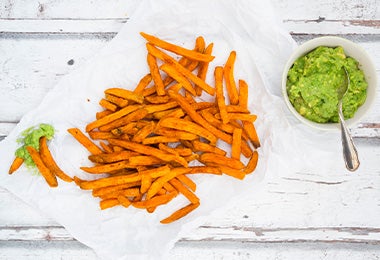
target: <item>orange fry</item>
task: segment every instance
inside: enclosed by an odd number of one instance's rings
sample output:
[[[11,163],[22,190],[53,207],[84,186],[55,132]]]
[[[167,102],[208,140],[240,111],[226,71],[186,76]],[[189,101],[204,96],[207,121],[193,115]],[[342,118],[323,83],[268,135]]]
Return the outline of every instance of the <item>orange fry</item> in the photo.
[[[118,109],[117,105],[116,105],[105,99],[101,99],[99,102],[99,105],[103,107],[104,109],[109,110],[113,112],[114,112]]]
[[[13,173],[23,164],[24,160],[24,159],[19,157],[15,157],[15,158],[12,163],[9,169],[9,172],[7,173],[11,174]]]
[[[215,80],[216,98],[219,109],[223,124],[227,124],[229,121],[229,116],[227,112],[223,90],[223,68],[219,66],[218,65],[215,69],[214,74]]]
[[[180,73],[172,66],[168,64],[164,64],[159,68],[162,70],[166,73],[172,78],[179,83],[188,91],[193,95],[196,95],[195,89],[194,88],[190,82],[184,75]]]
[[[39,153],[35,148],[31,146],[27,146],[26,148],[35,164],[42,176],[43,176],[50,187],[57,187],[58,185],[57,179],[56,177],[43,162]]]
[[[40,152],[41,159],[47,168],[55,175],[64,181],[68,182],[72,182],[74,180],[73,179],[60,169],[60,168],[56,163],[48,147],[47,142],[47,138],[44,136],[40,138],[39,143]]]
[[[160,96],[165,95],[165,91],[164,89],[165,87],[160,74],[157,63],[156,58],[152,55],[148,53],[147,58],[147,62],[150,69],[150,73],[155,84],[157,94]]]
[[[69,131],[68,132],[80,143],[92,154],[99,154],[104,152],[97,146],[82,132],[77,128],[71,128],[67,130]],[[101,118],[100,120],[102,120]]]
[[[89,173],[96,174],[111,173],[114,171],[127,168],[135,168],[135,166],[131,165],[127,159],[126,161],[122,161],[103,165],[99,165],[91,167],[79,167],[84,171]]]
[[[239,101],[238,94],[234,77],[234,65],[236,57],[236,52],[232,51],[229,56],[225,65],[224,70],[224,76],[227,90],[230,101],[230,103],[234,105],[238,104]]]
[[[192,192],[186,187],[178,180],[174,178],[169,181],[171,185],[172,185],[176,188],[178,192],[182,193],[191,203],[196,204],[194,203],[199,203],[199,198]]]
[[[200,160],[205,163],[211,163],[219,165],[227,165],[232,168],[240,170],[244,168],[244,164],[239,160],[231,158],[229,158],[225,156],[213,153],[204,153],[200,155]]]
[[[231,154],[231,158],[235,159],[240,160],[241,149],[242,133],[242,129],[238,128],[235,128],[233,134],[232,149]]]
[[[129,102],[126,99],[119,97],[108,94],[105,94],[105,96],[106,100],[107,100],[112,103],[116,105],[121,108],[122,108],[128,105]]]
[[[256,168],[258,160],[258,152],[256,151],[254,151],[245,169],[244,170],[245,173],[248,174],[253,172]]]
[[[133,92],[138,94],[142,94],[144,89],[146,89],[146,88],[152,80],[152,78],[151,74],[148,74],[146,75],[142,78],[141,79]],[[144,94],[143,96],[145,96]]]
[[[201,53],[175,45],[171,43],[162,40],[158,38],[148,34],[141,32],[140,34],[149,42],[159,47],[164,49],[189,58],[189,59],[194,60],[209,62],[213,60],[214,58],[213,56],[206,54]]]
[[[165,224],[167,224],[177,220],[187,215],[192,211],[196,209],[200,204],[198,203],[196,204],[190,204],[178,210],[173,213],[168,217],[160,221],[160,223]]]
[[[110,94],[119,97],[136,102],[137,103],[142,104],[144,100],[144,97],[141,95],[137,93],[135,93],[126,89],[118,88],[110,88],[106,90],[105,89],[105,94]]]
[[[245,80],[240,79],[239,82],[239,100],[238,104],[243,108],[247,109],[248,99],[248,86]]]

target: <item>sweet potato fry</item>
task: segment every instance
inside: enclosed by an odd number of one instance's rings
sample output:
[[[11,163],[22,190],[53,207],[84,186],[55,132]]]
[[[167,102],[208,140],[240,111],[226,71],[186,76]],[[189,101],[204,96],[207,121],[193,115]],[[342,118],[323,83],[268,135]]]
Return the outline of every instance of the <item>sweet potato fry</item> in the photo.
[[[138,153],[131,151],[117,151],[119,152],[105,153],[93,155],[89,155],[89,160],[95,163],[105,164],[108,163],[112,163],[120,161],[128,160],[131,157],[139,155]]]
[[[245,121],[241,122],[243,123],[244,129],[253,145],[256,148],[260,147],[260,141],[253,123],[251,122]]]
[[[170,97],[166,95],[160,96],[156,96],[150,95],[152,96],[148,96],[144,99],[150,103],[155,104],[164,104],[169,102],[170,98]]]
[[[234,77],[234,65],[236,57],[236,52],[232,51],[229,56],[225,65],[224,70],[224,76],[226,84],[227,92],[230,100],[230,104],[237,105],[239,101],[238,94]]]
[[[193,192],[197,191],[196,190],[196,183],[192,180],[186,175],[180,175],[176,177],[178,178],[177,179],[183,183],[185,185]]]
[[[151,74],[148,74],[146,75],[142,78],[141,79],[136,87],[133,92],[137,94],[143,94],[143,90],[146,89],[146,88],[152,80],[152,78]],[[143,96],[145,96],[144,94]]]
[[[109,94],[105,94],[105,99],[114,104],[120,108],[122,108],[128,105],[129,102],[126,99]]]
[[[99,105],[103,107],[104,109],[109,110],[113,112],[114,112],[118,109],[117,105],[116,105],[105,99],[101,99],[99,102]]]
[[[248,86],[245,80],[240,79],[239,82],[239,93],[238,98],[239,96],[239,101],[238,103],[240,107],[247,109],[248,105]]]
[[[121,161],[113,163],[111,163],[103,165],[98,165],[91,167],[81,167],[79,168],[88,173],[96,174],[111,173],[114,171],[127,168],[135,168],[135,166],[131,165],[128,160],[124,160],[126,161]]]
[[[19,157],[15,157],[15,158],[12,163],[9,169],[9,172],[7,173],[11,174],[18,170],[19,168],[23,163],[24,161],[24,159]]]
[[[258,161],[258,152],[256,151],[254,151],[247,165],[244,170],[245,173],[248,174],[253,172],[256,168]]]
[[[182,193],[191,203],[196,204],[194,203],[199,203],[199,198],[192,192],[186,187],[180,181],[175,178],[169,181],[169,183],[175,187],[179,193]]]
[[[160,223],[164,224],[168,224],[181,218],[187,215],[194,210],[201,204],[198,203],[196,204],[189,204],[186,206],[178,210],[173,213],[168,217],[160,221]]]
[[[159,71],[156,59],[154,56],[148,53],[147,58],[147,62],[150,69],[150,73],[152,77],[154,84],[155,82],[156,91],[159,96],[165,95],[165,87]]]
[[[121,109],[118,111],[103,117],[94,121],[90,123],[86,126],[86,132],[88,132],[94,129],[107,124],[120,118],[142,107],[139,105],[131,105]]]
[[[142,154],[155,156],[156,157],[164,161],[168,162],[173,161],[177,162],[186,167],[187,167],[187,163],[185,159],[174,155],[163,152],[159,149],[132,142],[114,139],[108,139],[111,144],[120,146],[130,150],[135,151]]]
[[[165,163],[165,161],[154,156],[142,155],[138,156],[134,156],[129,158],[129,162],[131,165],[140,166],[145,166],[156,165]]]
[[[96,115],[96,119],[100,119],[108,115],[113,113],[113,111],[108,110],[104,110],[100,112],[97,112]]]
[[[247,121],[252,123],[253,122],[257,119],[257,116],[252,114],[240,113],[230,113],[228,114],[230,119],[235,120]]]
[[[126,99],[127,100],[133,101],[137,103],[142,104],[144,100],[144,97],[141,95],[137,93],[135,93],[126,89],[118,88],[110,88],[106,90],[105,89],[105,94],[109,94]]]
[[[100,206],[101,210],[102,210],[113,207],[119,205],[120,205],[120,203],[118,199],[113,198],[111,199],[107,199],[100,201]]]
[[[175,137],[161,136],[155,136],[151,137],[148,137],[146,138],[141,142],[145,145],[155,144],[166,143],[175,142],[179,142],[179,139]]]
[[[117,198],[117,199],[122,206],[126,208],[128,208],[132,203],[127,197],[120,195]]]
[[[93,131],[95,130],[88,132],[89,135],[91,139],[96,140],[100,140],[98,139],[105,140],[112,138],[115,138],[115,135],[113,133],[106,131],[107,132],[99,131]]]
[[[31,146],[27,146],[26,148],[32,158],[32,159],[42,176],[43,176],[50,187],[57,187],[58,185],[57,179],[56,177],[43,162],[39,153],[35,148]]]
[[[101,149],[97,146],[82,132],[77,128],[71,128],[67,130],[69,131],[68,132],[80,143],[92,154],[98,154],[103,153]],[[100,120],[102,120],[101,118]]]
[[[206,77],[209,65],[209,62],[201,62],[199,66],[198,73],[198,77],[204,81],[206,81]],[[211,55],[213,47],[213,43],[210,43],[206,48],[204,52],[205,54],[210,55]],[[197,96],[199,96],[202,94],[202,90],[200,87],[196,86],[195,88]]]
[[[223,124],[227,124],[229,121],[229,116],[227,112],[223,90],[223,67],[218,66],[215,68],[214,75],[215,79],[216,99],[220,113],[222,120]]]
[[[227,152],[213,145],[208,144],[197,140],[195,140],[192,142],[193,148],[195,151],[204,152],[209,152],[219,154],[225,156]]]
[[[235,159],[240,160],[241,150],[242,133],[242,129],[238,128],[235,128],[233,134],[232,146],[231,151],[231,158]]]
[[[177,138],[181,140],[194,140],[198,138],[198,135],[184,131],[178,130],[162,127],[163,126],[159,124],[154,131],[155,134],[164,136]]]
[[[227,165],[232,168],[240,170],[244,168],[244,164],[239,160],[233,159],[234,158],[229,158],[225,156],[213,153],[204,153],[200,155],[200,160],[205,163],[213,163],[219,165]]]
[[[138,131],[133,137],[132,140],[133,142],[137,142],[139,143],[143,141],[146,137],[152,133],[155,127],[155,123],[153,121],[149,121],[151,122],[145,126]]]
[[[195,60],[208,62],[213,61],[214,57],[210,55],[197,52],[193,51],[194,50],[187,49],[171,43],[162,40],[158,38],[148,34],[141,32],[140,34],[149,42],[159,47],[169,51],[186,57],[192,60]]]
[[[197,135],[203,137],[208,140],[212,143],[215,144],[217,140],[217,138],[210,132],[205,128],[195,123],[187,121],[183,119],[173,118],[165,118],[161,120],[160,119],[159,126],[162,127],[171,128],[192,133]]]
[[[131,122],[140,120],[141,119],[145,117],[148,113],[148,111],[147,110],[143,108],[139,108],[124,116],[120,118],[108,123],[104,125],[99,127],[99,130],[102,131],[111,131],[116,128],[126,125]]]
[[[47,142],[47,138],[44,136],[40,138],[39,143],[40,152],[41,159],[46,167],[55,175],[64,181],[68,182],[72,182],[74,180],[64,172],[61,169],[57,164],[54,159],[48,147]]]
[[[199,174],[199,173],[203,174],[207,173],[208,174],[222,175],[222,171],[218,167],[206,166],[194,166],[192,167],[188,167],[190,168],[190,172],[189,170],[188,174]]]

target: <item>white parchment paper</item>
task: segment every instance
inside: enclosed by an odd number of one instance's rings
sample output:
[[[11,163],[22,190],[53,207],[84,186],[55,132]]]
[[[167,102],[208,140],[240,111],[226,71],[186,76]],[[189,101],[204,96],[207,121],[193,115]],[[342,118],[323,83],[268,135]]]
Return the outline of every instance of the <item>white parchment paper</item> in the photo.
[[[75,238],[94,249],[102,259],[129,259],[148,258],[157,259],[164,256],[177,240],[201,224],[213,212],[224,209],[235,200],[244,196],[254,197],[265,176],[285,175],[300,168],[311,167],[313,156],[318,155],[318,167],[329,167],[331,155],[337,155],[336,146],[325,149],[325,144],[336,139],[336,135],[320,138],[324,134],[311,131],[294,120],[287,110],[280,94],[282,68],[296,44],[284,30],[270,3],[262,0],[222,0],[162,1],[144,0],[134,2],[130,19],[115,38],[95,56],[79,69],[64,77],[46,96],[40,105],[22,118],[18,125],[0,145],[0,185],[63,225]],[[58,132],[49,145],[58,164],[69,175],[89,179],[89,175],[80,171],[79,167],[89,165],[88,154],[66,131],[69,127],[78,127],[83,130],[86,124],[94,120],[96,111],[101,111],[98,102],[103,96],[103,91],[110,87],[134,88],[141,77],[147,73],[145,41],[138,33],[142,31],[191,49],[197,36],[202,35],[208,43],[213,42],[215,59],[210,66],[209,83],[214,66],[223,65],[232,49],[237,51],[235,77],[245,79],[249,86],[249,106],[252,112],[258,115],[256,123],[262,146],[259,150],[259,164],[255,173],[240,181],[227,176],[193,176],[197,184],[197,194],[201,200],[201,206],[186,217],[170,225],[162,225],[158,221],[185,204],[185,200],[179,196],[167,206],[161,207],[152,215],[132,207],[126,209],[119,206],[102,212],[99,208],[99,201],[91,196],[90,192],[81,190],[72,183],[59,182],[59,188],[50,189],[41,176],[33,175],[24,166],[10,177],[7,173],[18,145],[15,140],[24,129],[42,123],[52,124]]]

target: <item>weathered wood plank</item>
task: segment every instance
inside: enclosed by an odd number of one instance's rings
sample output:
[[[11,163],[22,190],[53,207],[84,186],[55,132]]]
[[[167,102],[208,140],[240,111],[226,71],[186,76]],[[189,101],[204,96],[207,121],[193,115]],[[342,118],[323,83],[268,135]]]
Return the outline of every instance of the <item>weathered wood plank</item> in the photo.
[[[76,0],[53,1],[45,0],[23,0],[13,1],[9,0],[4,2],[0,7],[0,18],[81,18],[90,19],[95,17],[100,18],[124,18],[130,15],[134,7],[140,1],[136,0],[121,1],[123,0],[111,0],[107,1],[97,0],[82,0],[79,6]],[[336,20],[348,19],[351,20],[380,20],[380,15],[377,9],[379,0],[343,0],[331,1],[327,0],[315,1],[310,1],[301,5],[299,1],[277,0],[272,0],[273,4],[286,19],[307,20],[315,20],[321,18]]]
[[[117,33],[128,20],[128,18],[96,18],[90,19],[68,18],[54,18],[49,19],[31,18],[0,18],[0,34],[10,33],[39,34],[43,33],[56,34],[84,34],[89,33],[93,34],[106,33]],[[380,20],[329,20],[321,17],[317,19],[302,20],[292,19],[283,19],[283,27],[293,34],[367,34],[380,34]]]

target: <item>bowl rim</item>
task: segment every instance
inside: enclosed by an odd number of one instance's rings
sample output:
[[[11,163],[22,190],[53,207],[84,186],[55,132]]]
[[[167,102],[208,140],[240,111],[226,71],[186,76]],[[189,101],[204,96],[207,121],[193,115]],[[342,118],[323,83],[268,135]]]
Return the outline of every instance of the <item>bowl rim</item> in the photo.
[[[362,69],[368,84],[366,101],[356,112],[353,118],[345,120],[347,126],[350,127],[359,122],[367,113],[372,107],[376,99],[377,77],[376,69],[372,60],[363,47],[345,38],[334,36],[321,36],[309,40],[295,48],[285,64],[282,75],[282,94],[288,108],[296,118],[303,123],[316,129],[331,131],[340,131],[340,123],[318,123],[310,120],[300,115],[289,101],[286,86],[288,72],[291,67],[298,58],[310,52],[320,46],[335,47],[342,46],[347,56],[346,50],[347,48],[351,50],[355,49],[362,56],[360,60],[365,60],[366,70]],[[359,62],[359,66],[363,66],[363,62]],[[360,108],[362,113],[358,115]],[[357,57],[352,57],[357,60]],[[370,96],[368,94],[370,89]]]

